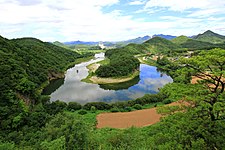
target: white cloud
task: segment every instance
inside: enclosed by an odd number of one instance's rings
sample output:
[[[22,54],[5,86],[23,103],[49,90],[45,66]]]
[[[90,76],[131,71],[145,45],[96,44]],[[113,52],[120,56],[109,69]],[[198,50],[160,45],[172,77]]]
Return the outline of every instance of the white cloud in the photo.
[[[196,17],[207,16],[219,13],[225,13],[224,11],[225,5],[225,1],[206,0],[148,0],[145,5],[144,9],[137,11],[140,12],[146,12],[150,14],[161,12],[164,12],[168,10],[171,11],[179,12],[183,13],[182,12],[190,13],[190,17]]]
[[[213,1],[215,4],[215,1],[209,0],[187,0],[189,1],[185,0],[149,0],[146,4],[145,8],[158,7],[162,7],[170,9],[168,10],[177,11],[182,11],[187,10],[193,8],[205,8],[209,6]]]
[[[129,5],[141,5],[145,4],[145,1],[139,0],[135,0],[130,2],[129,1]]]
[[[224,14],[223,10],[225,1],[217,2],[211,0],[189,0],[188,3],[184,0],[151,0],[147,2],[145,6],[137,15],[146,15],[146,11],[152,15],[165,11],[165,8],[176,11],[183,11],[188,12],[188,16],[181,18],[182,17],[175,18],[159,17],[157,19],[149,17],[144,17],[134,18],[134,16],[128,15],[123,15],[124,10],[120,10],[119,0],[38,0],[29,1],[25,0],[0,0],[0,34],[8,38],[14,38],[26,36],[36,37],[46,41],[52,41],[56,40],[63,41],[78,40],[99,41],[106,40],[113,41],[124,40],[146,35],[158,33],[173,34],[187,34],[189,35],[198,31],[200,27],[207,30],[206,28],[224,31],[224,19],[215,20],[215,17],[208,15],[204,17],[205,13],[210,14]],[[109,8],[114,4],[119,9],[106,13],[103,12],[103,8]],[[140,4],[145,1],[133,0],[130,4]],[[211,23],[209,20],[207,26],[204,21],[211,18]],[[191,11],[194,7],[197,11]],[[132,5],[128,5],[129,7],[133,7]],[[189,29],[193,27],[193,31]]]

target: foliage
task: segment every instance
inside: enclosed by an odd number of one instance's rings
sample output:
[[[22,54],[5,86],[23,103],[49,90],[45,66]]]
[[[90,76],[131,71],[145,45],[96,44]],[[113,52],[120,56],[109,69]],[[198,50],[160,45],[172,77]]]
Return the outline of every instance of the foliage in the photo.
[[[225,104],[224,84],[225,54],[225,50],[221,49],[215,49],[201,52],[189,59],[183,59],[175,63],[166,58],[158,60],[165,69],[172,74],[176,82],[168,84],[162,88],[158,94],[147,94],[141,98],[134,100],[109,104],[101,102],[85,104],[80,111],[81,106],[76,103],[66,103],[58,101],[50,103],[48,97],[41,97],[35,93],[36,88],[38,87],[43,79],[32,79],[32,77],[44,77],[48,78],[48,66],[53,64],[44,59],[49,57],[52,50],[45,48],[52,45],[33,39],[23,39],[27,42],[24,43],[19,40],[10,41],[0,37],[0,46],[1,77],[0,88],[1,92],[0,97],[0,149],[66,149],[70,150],[75,149],[136,149],[203,149],[207,150],[216,149],[223,149],[225,146],[225,133],[225,116],[224,112]],[[167,103],[178,100],[184,100],[190,103],[183,112],[177,107],[168,107],[160,111],[164,114],[171,113],[167,117],[163,117],[159,123],[147,127],[139,128],[134,127],[121,130],[108,128],[96,129],[96,116],[104,110],[119,111],[129,111],[133,109],[143,108],[145,104],[154,104],[158,102]],[[71,62],[75,56],[68,56],[69,60],[64,54],[64,49],[60,52],[60,48],[54,46],[59,52],[54,51],[58,56],[58,68],[51,70],[54,72],[62,71],[68,62]],[[29,63],[32,59],[25,59],[28,54],[35,58],[35,66],[40,68],[30,68]],[[190,84],[190,78],[192,75],[201,79],[197,84]],[[39,53],[34,53],[32,49],[39,51],[47,56],[40,56]],[[30,52],[22,48],[35,44],[29,48]],[[133,57],[133,55],[137,49],[133,49],[132,54],[127,54]],[[39,61],[44,69],[44,73],[40,75],[42,70]],[[41,51],[43,46],[47,53]],[[36,73],[36,70],[39,74],[34,75],[30,72]],[[112,52],[109,57],[114,57]]]
[[[181,36],[177,37],[171,40],[173,43],[180,44],[185,43],[189,38],[185,36]]]
[[[135,104],[133,107],[133,108],[138,110],[142,109],[142,105],[138,104]]]
[[[225,118],[223,111],[224,111],[225,101],[224,102],[225,94],[224,96],[225,83],[224,79],[225,73],[225,50],[217,48],[218,49],[209,50],[211,51],[202,52],[197,56],[193,57],[189,59],[185,59],[182,61],[189,70],[195,76],[200,79],[199,82],[202,86],[204,86],[206,90],[202,91],[201,91],[205,96],[200,97],[194,102],[201,107],[200,111],[203,112],[202,115],[205,115],[211,118],[212,121]]]
[[[103,65],[100,66],[96,71],[97,76],[104,77],[117,77],[126,76],[132,73],[136,70],[137,70],[139,66],[139,62],[138,59],[133,56],[132,56],[130,51],[126,49],[117,49],[115,50],[110,50],[106,52],[106,55],[110,60],[109,64]]]
[[[87,111],[82,109],[83,110],[78,111],[78,114],[83,115],[87,114]]]
[[[81,104],[80,104],[76,102],[69,102],[67,106],[67,110],[72,111],[80,110],[82,108]]]
[[[83,107],[83,109],[87,110],[91,110],[92,105],[93,106],[98,110],[106,110],[110,109],[110,105],[104,102],[89,102],[91,103],[86,103]]]
[[[65,109],[66,111],[67,105],[68,104],[62,101],[57,100],[57,101],[52,102],[50,103],[44,105],[46,106],[44,106],[48,113],[51,114],[56,114],[60,112],[63,112]]]
[[[32,38],[26,38],[9,40],[2,37],[0,37],[0,80],[0,108],[1,112],[0,119],[0,130],[19,130],[26,124],[34,125],[36,127],[40,127],[44,125],[46,120],[44,112],[38,112],[33,110],[37,104],[46,102],[50,99],[41,97],[37,89],[45,82],[54,78],[58,78],[62,77],[67,65],[71,63],[81,56],[79,54],[64,48],[56,46],[50,43],[40,41],[40,40]],[[44,120],[39,123],[35,124],[35,118],[38,122],[38,116]],[[58,112],[58,110],[54,110],[54,114]],[[31,110],[34,113],[30,113]]]
[[[194,37],[194,39],[205,42],[208,42],[216,44],[217,43],[224,43],[225,41],[225,36],[220,35],[209,30],[208,30],[202,34],[198,34],[198,35]]]

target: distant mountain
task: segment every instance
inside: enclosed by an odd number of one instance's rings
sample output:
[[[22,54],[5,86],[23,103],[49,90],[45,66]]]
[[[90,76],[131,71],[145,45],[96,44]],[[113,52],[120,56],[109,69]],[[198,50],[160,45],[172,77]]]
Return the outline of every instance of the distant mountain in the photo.
[[[150,39],[151,37],[147,35],[143,37],[137,37],[139,38],[131,39],[126,41],[116,42],[118,43],[122,43],[126,45],[131,44],[129,43],[140,44]]]
[[[225,36],[215,33],[209,30],[208,30],[202,34],[198,34],[198,35],[193,37],[193,39],[194,39],[205,42],[214,43],[214,44],[223,43],[225,42]]]
[[[104,41],[102,42],[105,46],[112,47],[122,47],[132,43],[136,44],[140,44],[150,39],[151,37],[147,35],[143,37],[139,37],[137,38],[124,41],[112,42],[108,41]],[[79,40],[77,41],[73,41],[61,43],[59,42],[55,42],[57,43],[53,42],[58,46],[62,46],[61,44],[67,45],[67,46],[71,47],[71,45],[75,46],[76,45],[90,45],[88,46],[98,45],[99,43],[99,41],[87,41],[89,42],[83,41],[79,41]]]
[[[177,37],[171,40],[172,42],[176,44],[180,44],[184,43],[189,39],[191,39],[186,36],[182,36],[184,35]]]
[[[62,44],[69,45],[96,45],[100,42],[87,41],[89,42],[83,41],[78,41],[80,40],[76,41],[65,42]]]
[[[176,38],[176,36],[168,35],[160,34],[156,34],[151,37],[159,37],[169,40]]]

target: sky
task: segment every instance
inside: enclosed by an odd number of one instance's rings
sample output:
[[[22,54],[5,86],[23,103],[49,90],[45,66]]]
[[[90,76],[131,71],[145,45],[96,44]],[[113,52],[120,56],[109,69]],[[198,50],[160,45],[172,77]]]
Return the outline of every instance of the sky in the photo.
[[[182,35],[190,36],[199,34],[207,30],[211,30],[214,32],[225,35],[225,0],[0,0],[0,35],[9,39],[25,37],[34,37],[42,40],[51,42],[56,41],[60,41],[60,42],[81,40],[82,41],[117,41],[126,40],[147,35],[162,34],[173,35],[177,36]]]

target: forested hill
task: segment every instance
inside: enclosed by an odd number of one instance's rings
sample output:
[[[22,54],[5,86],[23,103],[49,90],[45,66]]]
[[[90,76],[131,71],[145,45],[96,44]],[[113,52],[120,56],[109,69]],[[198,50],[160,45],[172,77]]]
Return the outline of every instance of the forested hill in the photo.
[[[193,37],[193,39],[199,40],[200,41],[212,43],[216,44],[223,43],[225,42],[225,36],[215,33],[209,30],[205,31],[205,32],[201,34],[197,34],[199,35]]]
[[[2,37],[0,37],[0,73],[0,105],[4,106],[8,105],[9,109],[12,109],[10,104],[14,104],[18,103],[18,96],[26,97],[28,98],[32,97],[34,103],[38,95],[35,94],[35,90],[44,82],[51,78],[57,77],[58,73],[62,75],[67,65],[75,61],[78,57],[82,57],[79,54],[64,48],[56,46],[50,43],[44,42],[34,38],[26,38],[9,40]],[[5,109],[6,115],[10,110]]]
[[[173,51],[179,51],[181,49],[180,45],[174,43],[169,40],[159,37],[155,37],[149,40],[142,44],[146,45],[147,48],[154,52],[159,53],[157,52],[163,53],[167,53]]]

